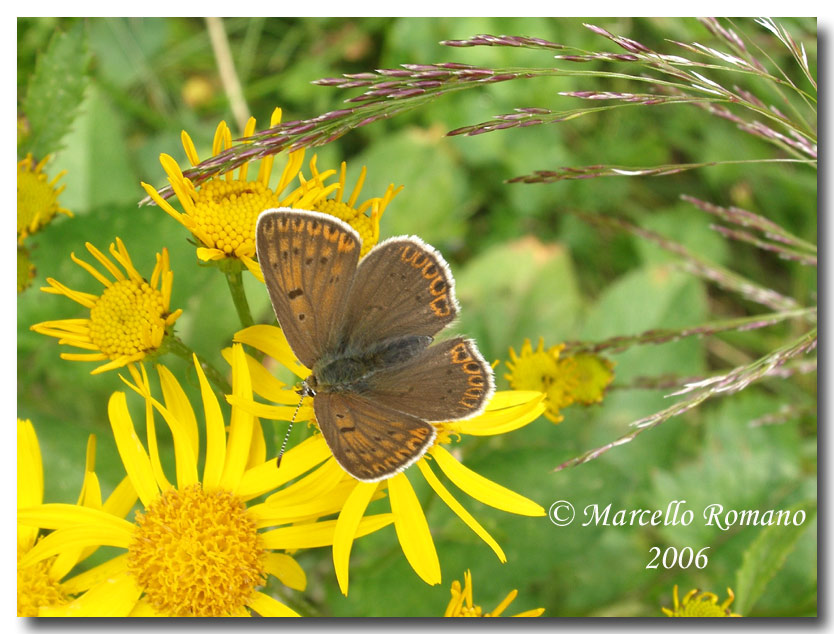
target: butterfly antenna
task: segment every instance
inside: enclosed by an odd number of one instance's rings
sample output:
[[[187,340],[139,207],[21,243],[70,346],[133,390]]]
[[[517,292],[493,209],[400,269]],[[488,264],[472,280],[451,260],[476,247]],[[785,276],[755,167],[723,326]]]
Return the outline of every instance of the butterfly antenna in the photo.
[[[306,386],[299,391],[300,399],[292,417],[280,449],[276,464],[276,468],[280,467],[283,454],[287,445],[293,425],[304,399],[308,394],[308,390]]]

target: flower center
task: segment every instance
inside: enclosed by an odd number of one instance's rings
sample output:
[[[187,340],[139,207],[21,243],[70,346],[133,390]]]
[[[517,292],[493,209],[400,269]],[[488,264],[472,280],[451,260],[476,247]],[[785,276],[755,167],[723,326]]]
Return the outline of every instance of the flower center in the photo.
[[[152,605],[162,614],[174,616],[226,616],[238,613],[251,599],[255,588],[265,583],[265,551],[255,524],[242,501],[230,492],[219,490],[206,493],[198,483],[181,490],[169,489],[142,513],[137,513],[137,528],[128,555],[128,567]]]
[[[26,231],[31,232],[48,223],[58,211],[57,198],[58,194],[56,189],[49,185],[44,174],[29,170],[21,166],[18,170],[17,193],[17,231],[19,235]]]
[[[90,339],[102,353],[113,359],[153,350],[159,347],[164,335],[166,314],[162,293],[154,289],[146,282],[139,282],[129,279],[116,282],[104,291],[90,311]]]
[[[191,215],[195,224],[195,232],[209,245],[230,254],[255,256],[255,229],[258,215],[266,209],[281,205],[278,196],[270,189],[258,181],[230,181],[219,179],[212,179],[201,186],[196,195],[194,203],[195,207]]]
[[[374,245],[374,230],[371,218],[345,203],[332,199],[322,199],[314,204],[314,210],[334,216],[346,222],[359,233],[362,243],[360,257],[363,257]]]
[[[63,590],[59,581],[50,577],[49,572],[55,558],[51,558],[23,568],[18,565],[17,572],[17,610],[18,616],[38,616],[38,607],[55,607],[69,603],[69,598]],[[19,547],[18,552],[18,560],[23,554]]]

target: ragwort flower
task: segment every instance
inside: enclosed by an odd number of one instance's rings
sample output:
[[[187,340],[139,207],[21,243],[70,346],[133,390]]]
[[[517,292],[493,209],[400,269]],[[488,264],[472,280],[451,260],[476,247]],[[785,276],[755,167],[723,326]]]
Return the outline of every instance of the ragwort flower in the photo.
[[[22,244],[25,238],[39,230],[51,222],[55,215],[59,213],[72,217],[72,213],[59,205],[58,198],[65,188],[65,184],[56,188],[57,181],[67,172],[63,171],[50,181],[46,181],[48,177],[42,170],[49,160],[49,155],[36,164],[30,153],[18,165],[17,198],[17,229],[18,243]]]
[[[505,376],[513,389],[524,390],[536,390],[546,394],[546,409],[545,416],[554,423],[559,424],[564,418],[560,410],[575,403],[589,405],[601,401],[605,390],[613,378],[613,362],[589,353],[562,357],[561,353],[565,344],[554,345],[545,351],[543,341],[539,340],[537,348],[533,350],[530,341],[526,338],[519,355],[510,347],[510,360],[506,363],[510,372]]]
[[[304,156],[304,149],[290,153],[277,185],[272,189],[269,185],[275,156],[262,158],[256,179],[248,180],[249,162],[243,164],[238,170],[214,177],[196,186],[185,176],[177,162],[169,154],[162,154],[159,159],[184,212],[179,212],[150,185],[142,183],[143,188],[158,205],[189,230],[198,242],[197,255],[201,261],[219,261],[238,258],[260,281],[264,279],[256,262],[255,232],[258,215],[267,208],[288,207],[312,209],[318,200],[326,197],[338,184],[324,188],[322,180],[336,172],[332,170],[309,181],[300,179],[300,184],[286,194],[281,195],[299,175]],[[217,127],[214,139],[212,156],[216,155],[232,146],[232,135],[224,120]],[[192,166],[199,164],[200,160],[192,138],[183,130],[182,140],[186,155]],[[244,137],[251,136],[255,131],[256,120],[250,117],[244,131]],[[281,122],[281,109],[275,108],[269,125],[274,126]]]
[[[333,197],[321,198],[313,205],[312,210],[332,215],[346,222],[357,231],[361,239],[361,245],[360,258],[379,242],[379,222],[386,208],[391,201],[403,188],[390,184],[382,197],[374,197],[356,205],[367,174],[367,168],[363,166],[359,177],[349,198],[345,203],[344,198],[346,179],[346,163],[342,161],[340,169],[339,185]],[[319,174],[314,159],[310,164],[311,171],[314,179],[323,182],[324,175]]]
[[[453,581],[451,589],[451,598],[443,617],[499,617],[519,593],[514,588],[491,612],[483,613],[481,606],[473,604],[472,581],[471,571],[467,570],[464,575],[464,585],[462,589],[459,580]],[[515,617],[538,617],[544,612],[544,608],[538,608],[511,615]]]
[[[145,372],[132,369],[134,383],[126,383],[145,398],[147,450],[138,438],[123,391],[114,393],[109,401],[109,416],[119,454],[143,507],[133,523],[94,509],[79,509],[71,505],[47,504],[20,511],[19,520],[28,525],[54,529],[22,559],[28,566],[72,547],[113,546],[127,551],[76,578],[75,590],[85,593],[51,614],[63,616],[246,616],[254,612],[262,616],[298,616],[294,610],[259,590],[271,574],[289,588],[304,590],[307,581],[303,571],[286,550],[332,545],[337,522],[315,520],[342,507],[346,493],[343,487],[332,487],[318,494],[313,480],[305,477],[272,495],[266,503],[249,502],[299,475],[324,459],[315,443],[303,443],[286,453],[281,470],[275,468],[275,459],[265,461],[265,446],[259,422],[250,413],[233,405],[228,430],[218,401],[195,357],[195,366],[205,414],[205,460],[201,478],[197,466],[199,449],[197,416],[178,382],[164,366],[157,366],[165,404],[153,399]],[[162,466],[156,439],[154,410],[161,414],[173,437],[177,483],[169,481]],[[240,400],[251,399],[251,382],[241,346],[236,346],[233,353],[233,395]],[[389,513],[365,518],[356,530],[357,537],[377,530],[394,520]]]
[[[35,276],[35,267],[31,260],[28,249],[18,245],[17,252],[17,292],[20,293],[27,289],[30,285]]]
[[[122,241],[116,237],[116,244],[110,244],[110,255],[124,268],[125,274],[109,258],[90,243],[86,243],[87,249],[112,276],[113,282],[93,266],[71,254],[71,259],[88,272],[105,287],[100,296],[72,290],[52,278],[46,278],[49,286],[40,289],[45,292],[64,295],[89,309],[89,317],[41,322],[30,327],[36,332],[58,338],[60,343],[91,351],[87,353],[62,353],[60,358],[77,361],[108,361],[90,372],[96,374],[128,365],[141,360],[159,349],[165,336],[182,313],[181,309],[170,312],[170,301],[173,279],[167,249],[156,255],[156,265],[148,283],[134,267]]]
[[[507,512],[536,517],[545,515],[544,509],[538,504],[484,477],[462,464],[446,446],[466,435],[486,436],[506,433],[536,420],[544,412],[543,395],[537,392],[506,391],[495,393],[483,413],[471,419],[433,424],[438,432],[435,443],[415,465],[424,479],[453,512],[487,543],[501,561],[506,561],[506,556],[497,542],[451,493],[435,473],[437,468],[463,492],[482,503]],[[439,560],[425,515],[405,471],[390,478],[379,482],[363,482],[348,476],[350,490],[337,520],[333,546],[334,565],[341,590],[347,595],[349,557],[354,537],[370,502],[386,489],[398,540],[410,565],[426,583],[433,585],[441,582]],[[252,357],[248,357],[253,379],[253,391],[264,398],[283,405],[274,406],[235,400],[235,404],[250,409],[255,415],[270,419],[290,420],[298,400],[298,394],[280,382]],[[303,380],[311,374],[295,357],[281,330],[275,326],[257,325],[238,332],[234,340],[251,346],[276,360]],[[320,470],[345,474],[330,452],[322,435],[317,433],[304,442],[321,450]],[[309,398],[298,413],[297,420],[315,420]]]
[[[741,615],[731,612],[730,606],[734,599],[734,592],[727,587],[728,598],[718,605],[718,596],[710,592],[699,592],[698,588],[690,591],[679,602],[678,593],[678,586],[676,584],[673,590],[673,609],[663,608],[662,610],[668,617],[740,617]]]
[[[39,541],[39,529],[35,526],[18,523],[17,616],[34,616],[45,615],[54,609],[60,609],[71,601],[77,589],[73,579],[64,580],[74,565],[93,553],[92,549],[68,548],[51,557],[30,563],[21,562]],[[37,437],[31,422],[18,419],[18,456],[17,501],[18,509],[24,509],[42,504],[44,483],[41,454]],[[136,495],[128,481],[123,481],[106,501],[102,502],[99,483],[95,473],[95,437],[91,435],[88,441],[85,473],[77,506],[98,510],[123,517],[135,503]]]

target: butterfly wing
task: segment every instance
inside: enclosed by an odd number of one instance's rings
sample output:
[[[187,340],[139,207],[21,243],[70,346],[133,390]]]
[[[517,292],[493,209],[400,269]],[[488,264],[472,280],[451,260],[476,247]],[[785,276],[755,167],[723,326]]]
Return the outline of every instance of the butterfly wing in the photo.
[[[314,411],[321,431],[332,453],[343,469],[359,480],[372,482],[388,478],[412,464],[422,456],[435,440],[436,432],[433,426],[413,416],[399,412],[354,393],[318,391],[314,399]]]
[[[378,372],[368,379],[368,388],[361,394],[377,404],[412,415],[427,421],[443,421],[469,418],[482,412],[494,390],[493,372],[490,366],[482,357],[473,341],[460,337],[456,337],[430,346],[409,361]]]
[[[315,212],[285,208],[267,210],[259,216],[256,232],[256,245],[258,258],[277,319],[294,353],[305,366],[311,368],[329,344],[340,322],[359,257],[361,242],[358,233],[347,224],[332,216]]]
[[[448,265],[438,252],[415,237],[397,237],[389,239],[373,248],[359,264],[350,293],[342,329],[342,336],[349,349],[365,349],[374,343],[408,335],[434,335],[454,319],[459,308],[454,293],[454,282]]]

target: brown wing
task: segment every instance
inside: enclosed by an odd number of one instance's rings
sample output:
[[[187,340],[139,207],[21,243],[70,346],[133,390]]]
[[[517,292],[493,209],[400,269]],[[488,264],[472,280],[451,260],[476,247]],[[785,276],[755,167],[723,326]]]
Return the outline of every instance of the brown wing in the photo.
[[[336,460],[351,475],[359,480],[371,482],[386,479],[401,471],[419,459],[433,443],[436,433],[433,426],[413,416],[401,413],[353,393],[333,393],[319,391],[314,398],[314,408],[319,427]]]
[[[439,253],[416,237],[397,237],[389,239],[373,248],[360,263],[355,276],[343,325],[345,341],[351,349],[364,349],[372,343],[407,335],[426,335],[433,336],[455,318],[458,308],[454,292],[454,281],[445,261]]]
[[[456,337],[430,346],[413,359],[389,369],[381,370],[368,379],[368,388],[361,393],[374,402],[428,421],[446,421],[472,417],[482,412],[494,390],[493,374],[490,365],[482,358],[473,340]]]
[[[347,224],[332,216],[315,212],[286,208],[266,210],[259,216],[256,233],[256,244],[259,263],[263,272],[270,298],[279,323],[293,351],[302,363],[310,369],[326,348],[341,317],[358,261],[361,243],[358,233]]]

